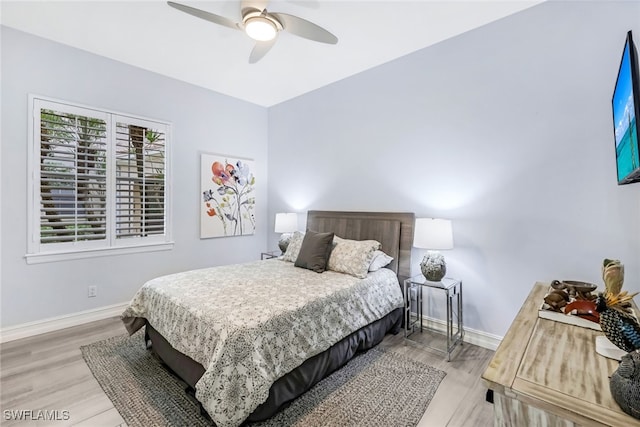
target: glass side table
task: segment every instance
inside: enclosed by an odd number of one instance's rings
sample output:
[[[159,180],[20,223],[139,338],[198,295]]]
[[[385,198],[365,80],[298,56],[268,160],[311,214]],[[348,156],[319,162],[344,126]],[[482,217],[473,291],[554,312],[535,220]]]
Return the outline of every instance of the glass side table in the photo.
[[[423,288],[429,288],[444,291],[446,299],[446,344],[445,348],[431,346],[427,344],[424,344],[430,348],[447,353],[447,360],[450,361],[452,352],[458,344],[462,344],[464,335],[463,320],[462,287],[462,281],[455,279],[445,277],[439,282],[433,282],[429,281],[422,275],[418,275],[404,280],[403,292],[405,300],[405,340],[415,341],[409,337],[418,331],[422,333],[424,329],[423,319]],[[443,333],[431,328],[432,332]]]
[[[279,250],[273,250],[275,251],[261,252],[261,260],[276,258],[278,258],[281,254]]]

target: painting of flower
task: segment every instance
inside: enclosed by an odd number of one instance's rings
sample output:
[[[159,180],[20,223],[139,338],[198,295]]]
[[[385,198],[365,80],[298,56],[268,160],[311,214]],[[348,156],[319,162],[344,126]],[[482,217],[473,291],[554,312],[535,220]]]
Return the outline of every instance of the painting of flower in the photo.
[[[201,238],[249,235],[254,234],[255,228],[255,189],[254,162],[251,160],[213,154],[201,153]]]

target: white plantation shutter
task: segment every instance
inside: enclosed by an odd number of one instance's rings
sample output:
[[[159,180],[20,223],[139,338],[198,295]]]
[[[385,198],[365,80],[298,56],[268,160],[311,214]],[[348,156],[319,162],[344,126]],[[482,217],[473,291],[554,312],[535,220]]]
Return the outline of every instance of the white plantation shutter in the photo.
[[[169,242],[168,224],[167,151],[169,124],[131,117],[33,97],[32,104],[33,141],[30,158],[30,168],[33,178],[30,190],[30,229],[29,254],[58,253],[152,245]]]
[[[165,217],[164,213],[165,199],[165,152],[166,130],[157,124],[138,121],[134,122],[125,118],[117,118],[116,123],[115,139],[116,155],[115,173],[116,187],[116,238],[120,239],[144,237],[154,235],[163,235],[165,231]]]

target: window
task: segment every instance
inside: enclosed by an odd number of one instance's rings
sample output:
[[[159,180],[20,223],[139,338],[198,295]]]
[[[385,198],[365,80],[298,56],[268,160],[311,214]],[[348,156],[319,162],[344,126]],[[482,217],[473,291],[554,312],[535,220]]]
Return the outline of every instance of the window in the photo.
[[[32,113],[32,139],[30,197],[30,221],[28,262],[39,262],[102,255],[107,251],[118,253],[147,250],[170,249],[170,238],[168,168],[168,146],[169,124],[35,97],[31,97]]]

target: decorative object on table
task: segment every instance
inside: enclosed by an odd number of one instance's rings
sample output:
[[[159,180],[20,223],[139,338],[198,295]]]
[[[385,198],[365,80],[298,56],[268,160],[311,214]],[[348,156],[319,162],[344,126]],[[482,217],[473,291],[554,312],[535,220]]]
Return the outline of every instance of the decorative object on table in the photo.
[[[618,260],[604,259],[602,267],[602,277],[605,284],[605,290],[610,293],[616,295],[620,293],[624,282],[624,265]]]
[[[453,249],[453,241],[452,224],[450,220],[443,219],[419,218],[415,220],[414,247],[428,249],[427,253],[424,257],[420,265],[423,274],[427,280],[436,282],[441,280],[446,275],[446,263],[444,257],[438,250]]]
[[[624,265],[618,260],[604,259],[602,267],[602,277],[605,284],[605,291],[599,294],[596,300],[597,309],[600,314],[600,325],[607,339],[620,349],[627,353],[621,357],[621,362],[610,378],[610,388],[612,396],[616,402],[624,412],[640,420],[640,325],[631,303],[633,298],[638,293],[630,294],[626,291],[622,291],[624,280]]]
[[[282,253],[284,254],[289,244],[293,232],[297,231],[298,227],[298,221],[296,213],[276,213],[275,220],[275,224],[274,231],[277,233],[282,233],[279,240],[278,245]]]
[[[637,293],[629,295],[625,290],[617,295],[609,294],[605,292],[599,296],[596,302],[597,309],[600,314],[600,325],[605,335],[610,341],[621,349],[627,352],[631,352],[640,349],[640,325],[631,305],[631,301]]]
[[[256,180],[253,174],[254,166],[253,160],[215,154],[201,153],[201,186],[202,202],[200,214],[201,230],[201,238],[253,235],[255,231],[255,199],[254,195]]]
[[[597,285],[586,282],[571,280],[562,280],[564,281],[553,280],[551,283],[551,287],[555,290],[562,290],[566,292],[570,300],[580,300],[593,301],[598,297],[590,292],[596,291]]]
[[[566,306],[561,310],[567,315],[574,315],[599,324],[599,316],[594,302],[597,296],[591,293],[596,290],[597,286],[593,284],[585,282],[568,280],[562,282],[555,280],[550,283],[555,292],[563,292],[568,297]]]
[[[630,303],[637,293],[631,294],[621,290],[624,280],[624,266],[617,260],[604,259],[602,270],[602,276],[605,283],[605,291],[599,294],[596,300],[596,308],[600,315],[600,325],[606,337],[614,344],[626,352],[631,352],[640,348],[640,324]]]
[[[635,418],[640,419],[640,352],[634,351],[624,355],[618,368],[611,376],[610,381],[610,389],[613,397],[623,411]]]
[[[595,300],[597,296],[591,292],[596,291],[597,285],[586,282],[573,280],[553,280],[550,287],[538,312],[539,317],[560,322],[574,325],[596,330],[601,330],[599,323],[599,314],[596,309]]]

